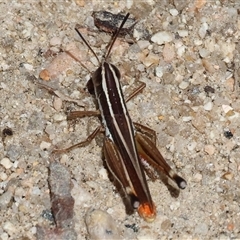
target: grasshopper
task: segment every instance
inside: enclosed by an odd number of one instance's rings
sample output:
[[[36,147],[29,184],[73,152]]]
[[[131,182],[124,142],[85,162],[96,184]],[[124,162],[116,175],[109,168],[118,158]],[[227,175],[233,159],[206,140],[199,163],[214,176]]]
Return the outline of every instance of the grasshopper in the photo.
[[[99,62],[99,66],[97,70],[91,74],[91,78],[87,84],[89,91],[94,93],[98,103],[99,111],[77,111],[69,114],[68,119],[72,119],[79,117],[96,115],[100,114],[105,132],[103,151],[107,167],[116,180],[118,181],[128,197],[131,203],[132,208],[137,210],[140,216],[148,222],[152,222],[156,216],[156,208],[152,200],[144,171],[145,170],[150,177],[157,173],[162,173],[170,179],[174,181],[180,189],[184,189],[187,184],[185,180],[175,173],[167,163],[159,151],[156,146],[156,135],[154,131],[137,123],[133,123],[130,117],[125,103],[129,100],[144,88],[146,84],[142,84],[129,98],[125,100],[123,94],[120,83],[121,74],[117,67],[108,61],[110,53],[115,41],[129,16],[129,12],[123,20],[120,26],[112,37],[110,42],[106,50],[106,53],[101,62],[86,40],[84,38],[77,28],[75,29],[81,38]],[[101,131],[100,125],[85,141],[65,149],[59,150],[55,150],[55,152],[64,151],[68,151],[76,147],[84,146],[94,139],[97,134]]]

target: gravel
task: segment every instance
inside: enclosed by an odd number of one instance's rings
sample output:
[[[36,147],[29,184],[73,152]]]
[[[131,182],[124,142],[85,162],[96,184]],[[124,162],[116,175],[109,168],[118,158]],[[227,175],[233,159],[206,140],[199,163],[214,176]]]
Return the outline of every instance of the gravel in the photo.
[[[92,11],[108,10],[113,13],[128,12],[138,21],[133,30],[133,36],[118,39],[112,49],[111,62],[119,68],[122,75],[121,81],[125,95],[132,93],[138,79],[146,83],[146,88],[127,104],[132,120],[154,129],[157,134],[157,145],[168,163],[188,182],[187,188],[175,196],[161,180],[148,182],[152,197],[157,208],[157,219],[150,224],[143,221],[136,213],[127,216],[122,198],[105,170],[102,159],[102,139],[100,135],[88,145],[60,155],[58,161],[64,168],[68,178],[68,195],[71,202],[71,228],[57,233],[63,239],[100,239],[94,228],[98,226],[103,238],[131,239],[240,239],[240,204],[240,181],[239,177],[240,165],[240,101],[239,97],[240,55],[240,6],[239,1],[174,0],[128,1],[88,1],[84,0],[27,2],[13,0],[0,2],[1,30],[0,61],[0,129],[1,133],[0,150],[0,240],[41,239],[36,236],[51,236],[54,240],[56,224],[53,219],[49,185],[49,166],[52,160],[51,150],[58,148],[65,148],[84,140],[100,125],[97,117],[89,117],[68,121],[67,112],[75,110],[96,110],[93,98],[86,90],[86,84],[91,72],[95,70],[97,62],[74,30],[75,25],[79,24],[81,32],[86,38],[100,59],[110,38],[109,34],[99,31],[93,24]],[[95,215],[90,213],[100,213],[107,221],[102,221],[102,225],[97,225]],[[88,222],[91,216],[93,226]],[[82,66],[79,61],[87,67]]]

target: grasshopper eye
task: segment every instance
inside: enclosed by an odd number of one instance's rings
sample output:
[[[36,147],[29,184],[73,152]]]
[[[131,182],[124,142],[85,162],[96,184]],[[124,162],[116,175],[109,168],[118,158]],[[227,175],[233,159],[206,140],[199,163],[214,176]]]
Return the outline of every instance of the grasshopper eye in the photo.
[[[94,87],[93,83],[92,78],[88,80],[87,84],[87,88],[90,94],[94,95]]]

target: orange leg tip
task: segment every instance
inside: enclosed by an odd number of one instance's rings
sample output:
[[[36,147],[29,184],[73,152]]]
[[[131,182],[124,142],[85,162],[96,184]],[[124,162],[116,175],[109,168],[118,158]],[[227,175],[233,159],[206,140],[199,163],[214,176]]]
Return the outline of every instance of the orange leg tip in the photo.
[[[150,223],[154,221],[156,217],[156,208],[154,204],[144,203],[139,206],[138,211],[139,214],[145,221]]]

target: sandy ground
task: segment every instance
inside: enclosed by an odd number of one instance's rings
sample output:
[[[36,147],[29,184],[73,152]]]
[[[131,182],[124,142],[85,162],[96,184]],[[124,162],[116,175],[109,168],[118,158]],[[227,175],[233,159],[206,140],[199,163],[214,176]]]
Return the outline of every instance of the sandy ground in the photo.
[[[88,234],[87,227],[91,232],[92,225],[86,224],[86,214],[89,208],[99,209],[109,214],[119,234],[117,239],[240,239],[240,181],[239,177],[240,163],[240,101],[239,97],[240,21],[240,5],[238,0],[224,0],[216,1],[200,0],[184,1],[180,0],[116,1],[86,1],[82,0],[62,1],[12,1],[0,2],[1,31],[0,60],[0,128],[2,135],[0,142],[0,240],[17,239],[36,239],[37,226],[54,229],[54,223],[52,218],[48,179],[50,162],[56,160],[69,170],[72,180],[72,195],[75,201],[74,210],[74,229],[79,239],[101,239]],[[158,138],[157,145],[169,164],[182,176],[187,180],[188,186],[176,197],[172,196],[167,187],[159,180],[153,182],[148,180],[149,187],[157,209],[157,218],[151,225],[142,220],[137,213],[129,216],[125,212],[125,206],[113,183],[109,179],[102,160],[102,138],[98,137],[85,147],[76,149],[55,159],[50,154],[53,148],[64,148],[84,140],[99,124],[99,120],[95,117],[84,118],[72,121],[66,121],[66,112],[85,109],[95,110],[94,98],[86,91],[86,84],[91,74],[65,52],[67,50],[73,53],[93,72],[97,67],[96,60],[82,43],[74,29],[75,25],[79,24],[82,32],[100,59],[111,35],[99,31],[93,24],[92,11],[108,10],[113,13],[128,12],[139,21],[134,28],[134,34],[126,39],[118,39],[111,55],[111,61],[121,70],[123,90],[127,94],[136,86],[137,78],[146,83],[146,89],[127,104],[132,119],[155,130]],[[39,83],[49,84],[58,94],[53,94],[41,87]],[[64,101],[68,98],[78,100],[74,102]],[[41,81],[38,74],[45,69],[43,73]]]

